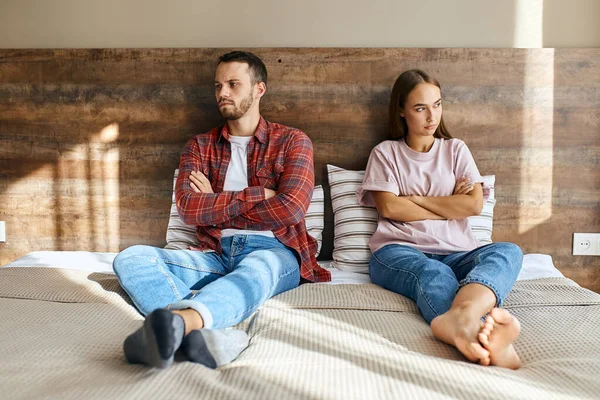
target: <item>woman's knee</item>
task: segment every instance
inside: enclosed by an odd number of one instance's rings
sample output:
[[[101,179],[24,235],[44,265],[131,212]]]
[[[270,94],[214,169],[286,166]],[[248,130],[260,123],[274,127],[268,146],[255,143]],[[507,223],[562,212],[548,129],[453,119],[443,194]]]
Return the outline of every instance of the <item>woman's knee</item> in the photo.
[[[516,254],[522,256],[523,254],[521,248],[517,245],[513,243],[509,242],[499,242],[495,243],[499,248],[506,252],[508,252]]]
[[[522,267],[523,257],[523,253],[520,247],[514,243],[506,242],[493,243],[490,254],[490,261],[495,260],[495,263],[500,267],[499,272],[504,277],[512,277],[516,279]]]
[[[496,242],[497,248],[495,249],[506,257],[513,263],[520,267],[522,263],[523,257],[523,253],[521,248],[517,245],[513,243],[507,242],[501,242],[497,243]]]

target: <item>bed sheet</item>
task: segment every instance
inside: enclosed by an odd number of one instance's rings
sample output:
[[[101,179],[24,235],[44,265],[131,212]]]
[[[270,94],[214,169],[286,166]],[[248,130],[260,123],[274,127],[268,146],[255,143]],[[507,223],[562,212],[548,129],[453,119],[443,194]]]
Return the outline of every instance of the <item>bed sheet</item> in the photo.
[[[90,272],[113,273],[112,262],[118,253],[110,252],[64,251],[34,251],[4,266],[6,267],[41,267],[70,269]],[[524,255],[523,265],[518,280],[539,279],[544,278],[563,277],[562,273],[554,266],[550,255],[533,253]],[[319,261],[320,265],[331,272],[332,279],[331,284],[363,284],[370,283],[369,275],[336,269],[331,261]]]

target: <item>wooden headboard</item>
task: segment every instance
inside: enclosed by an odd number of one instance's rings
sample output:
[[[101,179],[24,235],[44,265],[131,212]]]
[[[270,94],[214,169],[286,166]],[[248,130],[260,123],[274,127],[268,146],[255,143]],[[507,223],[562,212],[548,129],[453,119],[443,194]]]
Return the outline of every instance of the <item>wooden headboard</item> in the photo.
[[[327,188],[326,163],[350,169],[364,169],[371,148],[384,139],[390,90],[398,74],[409,68],[422,68],[438,78],[443,87],[445,119],[453,135],[467,142],[482,174],[496,174],[496,201],[493,240],[516,242],[527,252],[551,254],[558,269],[584,286],[600,291],[600,257],[571,256],[573,232],[600,232],[600,49],[407,49],[305,48],[265,49],[249,49],[265,60],[269,73],[269,86],[260,108],[267,119],[300,128],[311,137],[315,150],[316,181]],[[66,50],[0,50],[0,220],[6,221],[7,243],[0,243],[0,265],[34,250],[68,250],[117,251],[133,244],[164,245],[171,194],[173,170],[177,167],[180,148],[192,136],[221,124],[213,96],[213,77],[216,59],[230,49],[72,49]],[[322,259],[331,257],[333,216],[326,196],[326,228]]]

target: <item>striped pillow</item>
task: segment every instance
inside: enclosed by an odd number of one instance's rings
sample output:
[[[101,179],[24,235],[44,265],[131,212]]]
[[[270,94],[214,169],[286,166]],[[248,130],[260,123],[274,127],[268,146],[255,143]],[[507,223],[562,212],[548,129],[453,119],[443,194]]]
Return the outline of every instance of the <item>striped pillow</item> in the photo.
[[[493,212],[496,201],[494,191],[495,179],[495,175],[487,175],[482,177],[485,185],[489,186],[489,195],[483,206],[481,214],[477,216],[472,216],[467,218],[471,229],[475,237],[481,245],[484,245],[492,243]]]
[[[353,272],[368,273],[368,264],[371,253],[367,243],[376,229],[378,221],[378,213],[374,207],[368,207],[359,205],[357,200],[356,191],[362,183],[364,171],[350,171],[328,164],[327,168],[334,219],[333,264],[336,268]]]
[[[378,220],[377,210],[373,207],[362,206],[358,204],[356,192],[362,182],[364,175],[364,171],[350,171],[331,165],[327,165],[329,182],[334,216],[334,239],[333,264],[338,269],[362,273],[368,273],[368,265],[371,253],[367,243],[376,229]],[[492,243],[491,236],[492,231],[493,209],[495,204],[494,191],[495,175],[483,176],[484,181],[490,188],[489,197],[485,203],[481,215],[468,218],[469,224],[475,237],[482,245]]]
[[[195,226],[184,224],[179,217],[175,202],[175,195],[173,191],[172,202],[166,236],[167,243],[164,249],[183,250],[187,250],[191,246],[198,246],[199,242],[196,235]],[[316,257],[319,253],[322,245],[322,234],[324,227],[324,194],[322,186],[319,185],[314,188],[313,196],[309,205],[305,219],[306,227],[309,234],[317,240],[318,246]],[[173,183],[173,189],[175,188],[175,184],[178,176],[178,170],[176,168]]]

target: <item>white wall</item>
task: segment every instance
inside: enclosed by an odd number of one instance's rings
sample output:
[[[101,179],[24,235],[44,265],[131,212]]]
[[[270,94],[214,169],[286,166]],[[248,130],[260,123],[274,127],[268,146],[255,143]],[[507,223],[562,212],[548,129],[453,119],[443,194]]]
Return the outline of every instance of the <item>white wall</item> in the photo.
[[[600,47],[600,0],[292,0],[9,0],[0,0],[0,48],[200,47]]]

